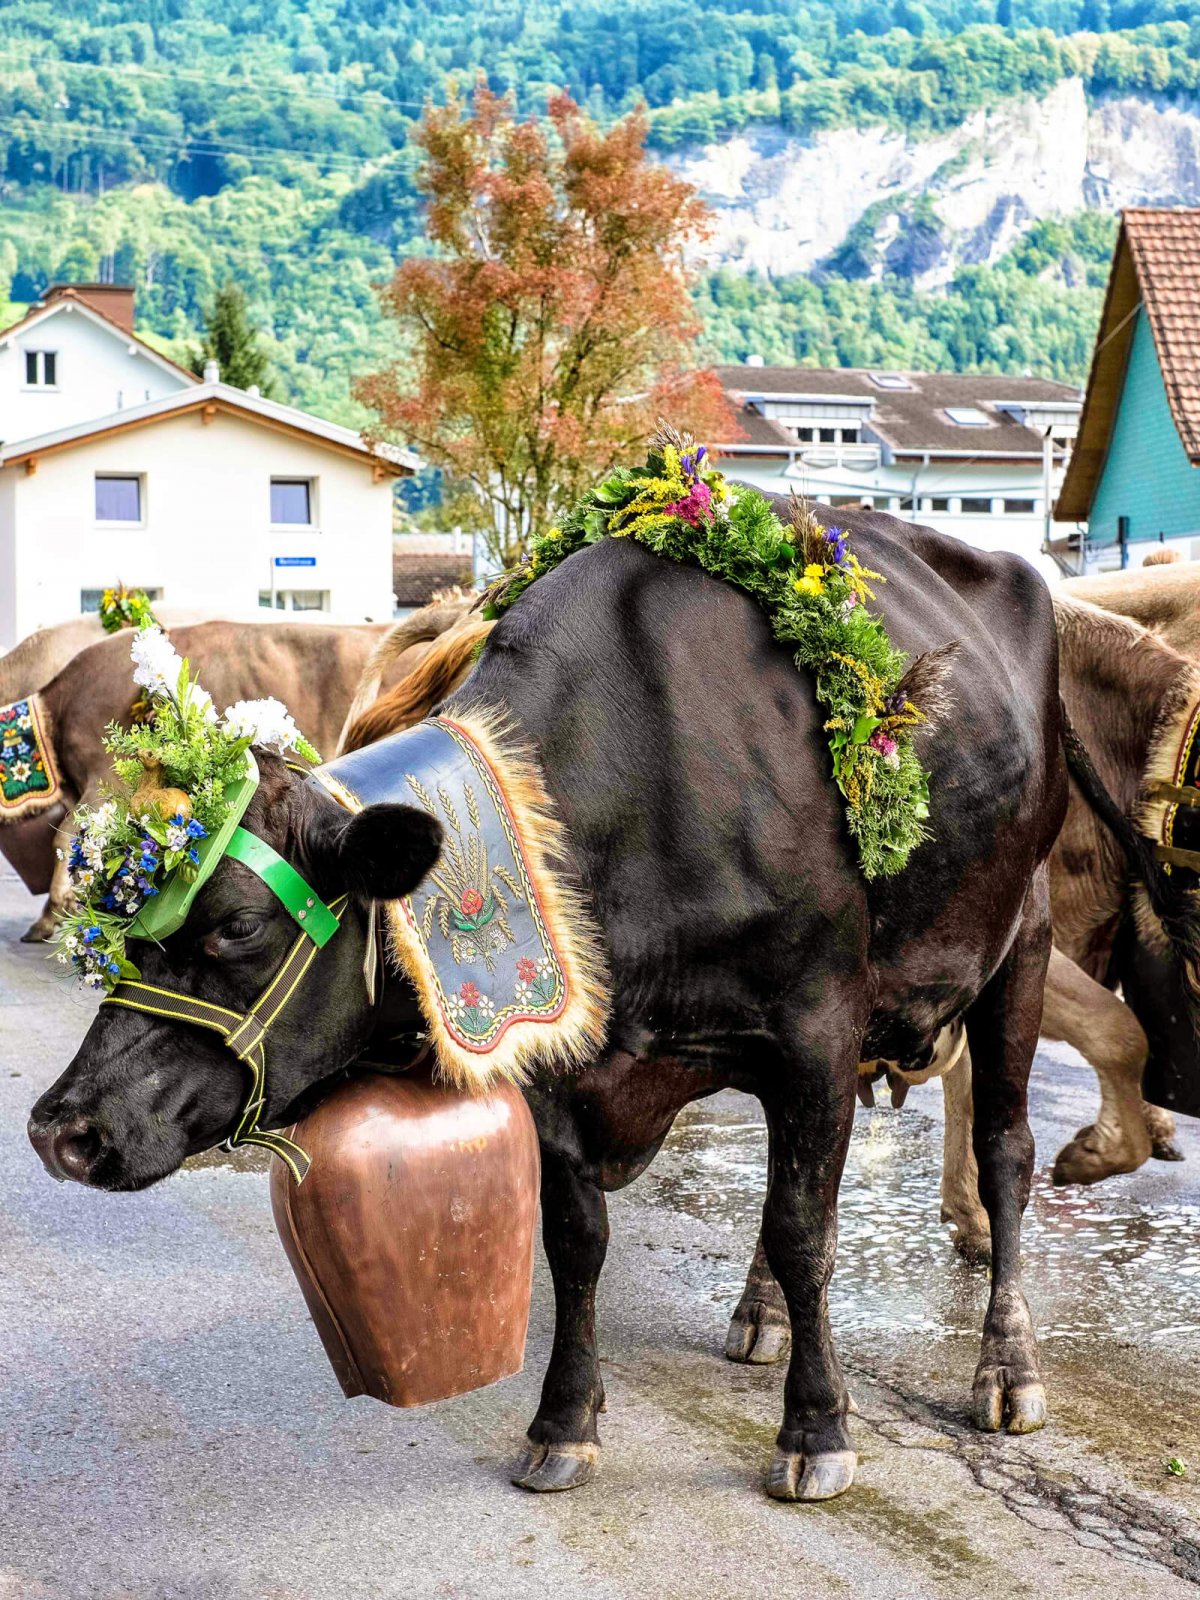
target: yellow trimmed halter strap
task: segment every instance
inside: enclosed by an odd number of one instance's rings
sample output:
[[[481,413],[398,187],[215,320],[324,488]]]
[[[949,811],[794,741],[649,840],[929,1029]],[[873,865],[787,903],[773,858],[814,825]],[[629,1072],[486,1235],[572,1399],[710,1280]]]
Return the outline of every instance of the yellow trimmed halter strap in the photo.
[[[297,1184],[304,1180],[311,1160],[303,1149],[281,1133],[260,1129],[258,1125],[266,1097],[266,1036],[295,993],[319,951],[337,929],[350,899],[346,894],[326,906],[309,893],[300,909],[289,908],[302,925],[300,934],[263,993],[242,1013],[198,998],[135,980],[121,980],[101,1003],[118,1005],[147,1014],[189,1023],[216,1031],[233,1054],[251,1070],[251,1087],[237,1127],[225,1142],[228,1148],[248,1143],[268,1148],[285,1163]],[[272,887],[271,875],[259,869],[259,862],[248,860],[248,853],[238,856]],[[317,906],[324,915],[319,926],[304,927]],[[271,857],[276,854],[262,841],[257,841]],[[288,871],[301,882],[289,865]]]

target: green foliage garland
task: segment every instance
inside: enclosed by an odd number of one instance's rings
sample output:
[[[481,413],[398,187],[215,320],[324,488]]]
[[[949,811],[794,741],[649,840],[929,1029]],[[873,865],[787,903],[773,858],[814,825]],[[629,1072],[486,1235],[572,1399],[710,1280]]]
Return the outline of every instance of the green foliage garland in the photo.
[[[658,554],[695,565],[749,593],[769,615],[776,638],[793,649],[797,666],[814,674],[817,698],[828,712],[826,723],[835,780],[847,802],[846,816],[866,879],[899,873],[928,832],[928,778],[912,742],[912,729],[925,718],[906,696],[903,683],[907,657],[893,646],[878,615],[869,610],[870,582],[884,579],[860,565],[840,528],[822,528],[803,507],[788,528],[756,490],[728,485],[721,474],[707,466],[704,447],[690,453],[679,441],[656,445],[644,467],[617,470],[581,500],[560,525],[534,540],[529,558],[492,591],[487,614],[500,615],[535,581],[576,551],[607,537],[631,537]]]

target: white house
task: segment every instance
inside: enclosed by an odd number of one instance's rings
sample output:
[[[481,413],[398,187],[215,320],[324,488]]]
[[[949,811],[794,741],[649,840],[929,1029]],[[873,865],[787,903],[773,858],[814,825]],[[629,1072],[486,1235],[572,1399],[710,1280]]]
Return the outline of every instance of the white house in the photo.
[[[1049,380],[978,375],[765,366],[753,358],[745,365],[716,368],[743,438],[717,445],[729,474],[771,493],[796,492],[832,506],[868,506],[937,528],[980,548],[1017,552],[1046,572],[1056,571],[1042,553],[1047,521],[1078,424],[1082,396],[1076,388]]]
[[[86,285],[72,292],[53,291],[42,305],[0,335],[0,650],[35,629],[97,606],[102,590],[119,581],[146,590],[152,598],[229,615],[251,615],[263,608],[332,612],[345,619],[385,620],[392,615],[392,479],[415,471],[416,457],[386,447],[370,448],[355,431],[222,383],[212,371],[202,381],[149,350],[109,308],[80,300]]]

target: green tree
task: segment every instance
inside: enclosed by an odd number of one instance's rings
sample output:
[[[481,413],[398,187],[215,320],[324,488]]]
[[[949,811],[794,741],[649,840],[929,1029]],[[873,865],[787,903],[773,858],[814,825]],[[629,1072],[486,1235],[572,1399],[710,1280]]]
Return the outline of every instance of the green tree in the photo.
[[[205,362],[215,359],[219,364],[221,380],[236,387],[246,389],[256,386],[264,394],[269,394],[271,387],[269,359],[261,344],[259,330],[249,317],[245,296],[241,288],[233,282],[226,282],[218,290],[206,317],[207,327],[200,350],[193,350],[190,364],[196,375],[203,375]]]

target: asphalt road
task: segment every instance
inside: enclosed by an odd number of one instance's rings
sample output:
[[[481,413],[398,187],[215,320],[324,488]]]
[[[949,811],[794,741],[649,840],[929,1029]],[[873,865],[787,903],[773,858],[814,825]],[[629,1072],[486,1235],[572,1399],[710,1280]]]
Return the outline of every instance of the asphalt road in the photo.
[[[33,903],[10,877],[0,883],[0,1598],[13,1600],[386,1600],[397,1597],[715,1600],[734,1595],[904,1600],[919,1596],[1175,1597],[1200,1585],[1200,1413],[1194,1379],[1200,1346],[1200,1136],[1194,1122],[1180,1130],[1187,1163],[1147,1168],[1091,1191],[1053,1191],[1045,1175],[1056,1148],[1091,1116],[1092,1083],[1069,1054],[1038,1057],[1032,1094],[1040,1173],[1026,1228],[1026,1280],[1040,1336],[1052,1418],[1044,1433],[1020,1439],[975,1434],[965,1414],[986,1291],[986,1272],[957,1261],[937,1217],[940,1099],[936,1086],[914,1091],[903,1111],[860,1111],[843,1191],[842,1240],[832,1299],[833,1328],[862,1414],[853,1424],[861,1465],[854,1490],[825,1506],[771,1503],[760,1488],[780,1416],[781,1368],[732,1367],[720,1354],[762,1204],[765,1138],[757,1103],[730,1093],[689,1112],[649,1174],[611,1202],[612,1244],[600,1294],[599,1326],[608,1400],[601,1471],[590,1488],[541,1498],[511,1488],[505,1471],[532,1413],[551,1338],[549,1276],[538,1264],[526,1371],[503,1385],[410,1413],[341,1397],[275,1236],[261,1163],[220,1158],[138,1196],[106,1196],[49,1180],[24,1139],[27,1108],[69,1059],[92,1011],[36,949],[15,944]],[[1165,1469],[1173,1455],[1191,1463],[1182,1480]]]

